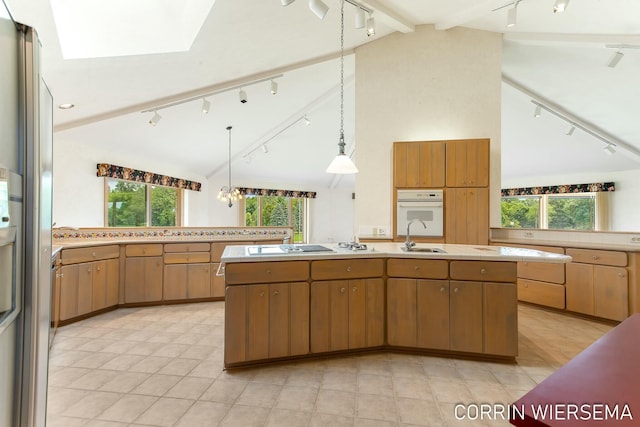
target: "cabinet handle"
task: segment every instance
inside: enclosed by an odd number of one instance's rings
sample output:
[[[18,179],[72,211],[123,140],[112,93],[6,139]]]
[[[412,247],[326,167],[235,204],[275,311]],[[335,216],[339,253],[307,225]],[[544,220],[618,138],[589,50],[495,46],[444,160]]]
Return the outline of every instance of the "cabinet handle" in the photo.
[[[267,270],[266,273],[266,274],[270,275],[271,274],[271,270]]]
[[[277,290],[273,292],[274,297],[275,296],[279,295],[279,290],[278,292]]]
[[[351,272],[352,271],[352,267],[350,266],[348,266],[346,270],[347,272]]]
[[[458,288],[454,288],[454,293],[458,293]]]
[[[528,288],[528,284],[524,284],[524,287],[527,288]]]
[[[529,263],[525,261],[524,263],[523,261],[523,265],[527,266],[528,264]]]
[[[344,293],[345,292],[345,288],[343,286],[340,290],[341,293]]]
[[[485,273],[486,275],[486,269],[483,268],[480,270],[480,274],[484,275]]]
[[[94,251],[92,254],[93,257],[96,257],[96,253]]]
[[[264,297],[264,294],[266,293],[262,292],[260,293],[260,297]]]
[[[356,292],[358,288],[355,286],[352,288],[353,293],[354,292]]]
[[[97,271],[100,271],[101,269],[99,265],[97,268]]]
[[[188,260],[189,260],[189,255],[186,255],[185,259]]]
[[[419,271],[420,269],[420,267],[418,266],[416,266],[414,267],[415,271]]]
[[[618,276],[622,278],[623,277],[625,277],[625,274],[623,273],[618,273]]]
[[[92,269],[91,268],[87,268],[87,272],[90,273],[91,273]]]
[[[599,258],[595,255],[593,255],[592,258],[593,260],[597,260]]]
[[[440,289],[441,292],[445,292],[445,288],[443,285]]]

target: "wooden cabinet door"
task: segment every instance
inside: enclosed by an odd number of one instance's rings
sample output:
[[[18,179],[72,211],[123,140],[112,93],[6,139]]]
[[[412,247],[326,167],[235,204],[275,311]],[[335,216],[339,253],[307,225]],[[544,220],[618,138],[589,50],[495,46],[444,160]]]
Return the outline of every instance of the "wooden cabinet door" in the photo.
[[[566,295],[566,310],[592,315],[595,313],[594,292],[593,269],[593,265],[577,263],[570,263],[566,264],[566,281],[565,285]]]
[[[80,269],[78,264],[73,265],[63,266],[60,269],[60,312],[59,316],[62,321],[78,316],[78,295],[79,273]]]
[[[416,347],[432,349],[440,349],[447,350],[450,346],[450,328],[449,324],[450,320],[449,289],[449,281],[445,280],[418,280],[416,289],[415,304],[417,307],[416,314]]]
[[[366,346],[367,318],[366,295],[367,288],[366,279],[349,280],[347,285],[348,299],[348,348],[362,348]]]
[[[110,259],[105,261],[106,277],[105,303],[105,307],[111,307],[119,304],[120,274],[120,264],[119,259]]]
[[[269,285],[251,285],[247,287],[247,306],[246,310],[247,316],[247,337],[246,360],[258,360],[268,358],[269,354]]]
[[[417,317],[416,294],[416,287],[417,281],[414,279],[407,279],[389,278],[387,281],[387,336],[388,344],[393,346],[416,347],[417,339]]]
[[[394,145],[394,182],[396,187],[415,188],[434,188],[443,187],[445,183],[445,143],[442,141],[424,141],[422,142],[396,142]]]
[[[269,284],[268,329],[268,358],[284,357],[289,355],[290,316],[289,289],[289,284],[285,283]]]
[[[168,264],[164,266],[163,300],[179,300],[187,298],[187,288],[188,272],[186,264]]]
[[[395,142],[393,146],[394,150],[393,156],[394,160],[394,183],[395,187],[408,187],[410,186],[407,181],[407,150],[410,143],[406,142]]]
[[[247,290],[248,286],[239,285],[237,286],[231,286],[226,289],[225,310],[224,359],[225,365],[230,364],[244,362],[246,359],[247,335]]]
[[[488,139],[480,139],[476,140],[458,140],[446,142],[446,187],[487,187],[489,184],[489,156],[490,144]]]
[[[211,286],[210,293],[211,297],[225,297],[225,284],[224,275],[217,275],[217,273],[220,263],[211,263]]]
[[[93,278],[94,262],[89,263],[84,263],[78,264],[79,271],[78,274],[78,286],[77,309],[77,315],[81,315],[89,313],[92,311],[93,299],[92,295],[93,285]]]
[[[482,282],[450,281],[450,349],[456,351],[480,353],[483,351],[483,287]]]
[[[365,279],[366,288],[365,307],[365,326],[365,343],[366,347],[382,346],[384,342],[385,321],[384,320],[385,313],[384,294],[384,281],[381,279]]]
[[[329,327],[330,335],[330,351],[344,350],[349,348],[349,281],[345,280],[330,281],[330,323]]]
[[[211,296],[210,289],[211,291],[210,276],[210,263],[202,263],[200,264],[189,264],[187,270],[187,298],[207,298]]]
[[[107,272],[106,267],[106,261],[97,261],[92,263],[92,290],[91,297],[92,295],[91,311],[96,311],[106,307]]]
[[[125,259],[125,294],[124,299],[125,303],[134,303],[143,302],[146,300],[145,295],[145,284],[146,280],[145,275],[147,258],[135,257],[130,257]]]
[[[447,188],[445,192],[445,239],[446,243],[460,244],[474,244],[487,245],[489,233],[489,195],[488,188]]]
[[[516,356],[518,353],[517,290],[517,285],[508,283],[484,283],[484,352],[493,355]]]
[[[603,266],[594,266],[594,300],[595,304],[594,311],[596,316],[614,320],[621,321],[627,318],[629,314],[628,299],[628,274],[626,269],[621,267]]]
[[[348,316],[349,304],[349,294],[348,290],[349,280],[337,280],[335,281],[316,281],[311,284],[310,293],[310,349],[312,353],[324,352],[349,349],[349,320]]]
[[[289,284],[289,323],[289,349],[290,355],[301,355],[309,353],[309,323],[310,319],[309,312],[309,284],[306,282],[297,282]]]
[[[144,273],[144,301],[161,301],[163,293],[163,266],[161,257],[150,257],[145,258]]]

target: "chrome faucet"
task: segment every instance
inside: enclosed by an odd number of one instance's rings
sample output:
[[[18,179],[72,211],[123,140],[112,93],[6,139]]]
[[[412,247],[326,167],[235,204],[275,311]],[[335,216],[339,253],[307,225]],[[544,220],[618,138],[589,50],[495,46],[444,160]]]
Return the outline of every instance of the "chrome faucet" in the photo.
[[[406,239],[404,244],[406,249],[409,250],[417,244],[415,242],[410,240],[410,227],[413,223],[417,221],[421,223],[425,229],[427,228],[426,223],[423,221],[419,219],[412,219],[407,225]]]

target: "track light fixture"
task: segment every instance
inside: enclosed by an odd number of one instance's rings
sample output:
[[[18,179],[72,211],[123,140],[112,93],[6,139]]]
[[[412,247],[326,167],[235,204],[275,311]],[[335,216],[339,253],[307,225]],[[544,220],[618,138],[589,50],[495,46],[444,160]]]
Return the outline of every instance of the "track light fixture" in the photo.
[[[278,84],[275,80],[271,80],[270,85],[270,90],[272,95],[276,95],[278,91]]]
[[[321,0],[309,0],[309,8],[318,18],[322,20],[326,15],[329,9],[329,7]]]
[[[615,68],[620,61],[624,56],[625,55],[621,52],[621,48],[616,51],[611,58],[608,63],[608,67],[613,68]]]
[[[266,143],[262,145],[262,150],[264,154],[267,154],[268,152],[269,151],[267,146]]]
[[[366,24],[367,30],[367,36],[371,36],[375,35],[375,21],[373,16],[373,12],[369,12],[369,18],[367,21],[367,26]]]
[[[294,2],[296,0],[281,0],[282,7],[287,6]]]
[[[239,94],[239,99],[242,104],[247,103],[247,95],[244,89],[240,89]]]
[[[162,118],[162,117],[158,112],[154,110],[154,114],[148,123],[152,126],[154,126],[155,127]]]
[[[536,105],[534,112],[534,117],[540,117],[541,115],[541,105],[537,104]]]
[[[309,126],[311,124],[311,120],[308,118],[309,117],[305,115],[303,119],[304,119],[305,123],[305,125]]]
[[[560,12],[564,12],[568,6],[569,0],[556,0],[553,9],[554,13]]]
[[[608,143],[606,147],[603,149],[606,154],[609,155],[613,155],[616,151],[613,146],[612,144]]]
[[[204,114],[208,114],[208,111],[209,113],[211,103],[205,98],[203,98],[202,111]]]
[[[569,129],[566,134],[568,136],[574,135],[572,134],[574,133],[576,129],[575,125],[571,124],[570,128]]]
[[[520,0],[517,0],[513,5],[513,7],[508,10],[507,25],[508,29],[509,28],[515,27],[517,19],[517,8]]]
[[[355,17],[355,28],[358,29],[364,28],[366,21],[365,11],[358,5]]]

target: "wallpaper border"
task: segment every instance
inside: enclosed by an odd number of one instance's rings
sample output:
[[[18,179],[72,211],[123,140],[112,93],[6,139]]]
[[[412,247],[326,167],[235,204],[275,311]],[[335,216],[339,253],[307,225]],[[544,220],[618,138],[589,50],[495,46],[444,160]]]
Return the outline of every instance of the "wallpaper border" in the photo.
[[[119,179],[134,182],[138,182],[168,187],[180,188],[195,191],[201,191],[201,183],[180,178],[173,177],[135,169],[106,163],[97,163],[97,176]]]
[[[553,194],[581,193],[590,192],[611,192],[615,191],[615,182],[603,182],[601,183],[575,184],[565,185],[529,187],[501,189],[501,197]]]

